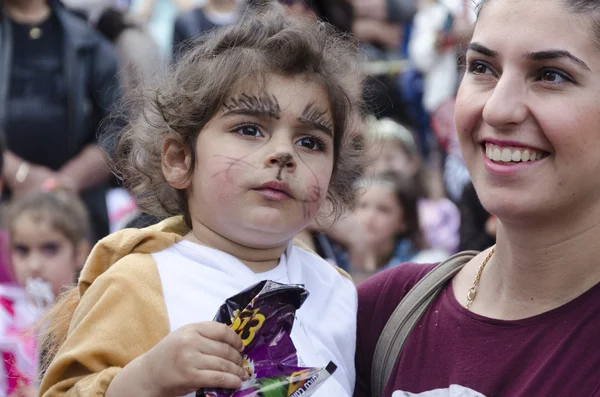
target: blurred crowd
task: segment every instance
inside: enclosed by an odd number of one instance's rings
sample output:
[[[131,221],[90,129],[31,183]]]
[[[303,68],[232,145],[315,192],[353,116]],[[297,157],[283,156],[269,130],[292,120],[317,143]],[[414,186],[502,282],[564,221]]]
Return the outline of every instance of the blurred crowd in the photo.
[[[66,285],[74,283],[92,244],[111,232],[130,226],[145,226],[160,220],[140,211],[135,200],[111,174],[104,154],[119,133],[119,117],[109,115],[175,61],[197,36],[237,21],[244,9],[244,0],[63,0],[0,0],[0,123],[2,150],[3,213],[0,257],[0,352],[9,352],[4,362],[15,362],[8,377],[0,376],[0,397],[6,389],[15,395],[25,395],[36,351],[27,339],[8,337],[32,325]],[[379,270],[406,262],[435,263],[460,250],[487,248],[495,239],[495,220],[482,207],[470,182],[456,141],[453,116],[454,100],[461,72],[459,58],[475,17],[471,0],[281,0],[292,14],[312,14],[355,36],[361,42],[371,77],[364,92],[371,114],[359,142],[369,161],[356,183],[356,202],[352,211],[335,222],[325,214],[298,238],[321,256],[351,273],[357,283]],[[33,313],[30,305],[20,306],[19,296],[35,296]]]

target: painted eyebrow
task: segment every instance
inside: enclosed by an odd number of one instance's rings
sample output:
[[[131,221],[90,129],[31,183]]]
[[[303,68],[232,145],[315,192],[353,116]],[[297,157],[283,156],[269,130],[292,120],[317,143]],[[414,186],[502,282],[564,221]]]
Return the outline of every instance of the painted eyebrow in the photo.
[[[541,61],[545,60],[567,58],[590,72],[590,69],[585,62],[569,52],[564,50],[551,49],[547,50],[534,52],[528,52],[524,54],[526,58],[533,61]],[[474,51],[491,58],[497,57],[498,53],[476,42],[472,42],[467,46],[467,50]]]
[[[590,69],[585,62],[567,51],[563,50],[549,49],[551,50],[547,50],[535,52],[529,52],[525,54],[526,58],[527,58],[533,61],[539,61],[553,59],[558,59],[565,58],[570,60],[574,62],[586,70],[590,71]]]
[[[240,114],[251,115],[261,117],[267,117],[278,120],[281,112],[277,99],[272,95],[263,94],[259,95],[249,95],[245,93],[229,99],[222,105],[226,112],[222,115],[225,116],[232,114]]]
[[[333,138],[333,129],[331,121],[327,115],[327,111],[320,110],[312,103],[307,105],[302,114],[297,120],[301,123],[312,127],[316,129],[320,130]]]

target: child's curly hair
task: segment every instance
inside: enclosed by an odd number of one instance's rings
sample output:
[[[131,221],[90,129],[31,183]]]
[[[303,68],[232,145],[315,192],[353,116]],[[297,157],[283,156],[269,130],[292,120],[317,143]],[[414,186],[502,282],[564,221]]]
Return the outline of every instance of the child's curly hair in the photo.
[[[360,145],[356,145],[357,133],[362,127],[364,109],[362,100],[364,69],[357,43],[327,24],[310,17],[303,18],[286,16],[284,7],[274,1],[262,0],[250,6],[238,24],[213,31],[198,38],[186,46],[180,59],[163,78],[137,102],[137,109],[119,137],[113,155],[113,170],[129,190],[136,196],[142,209],[151,214],[161,217],[183,214],[189,227],[190,220],[187,205],[186,192],[171,187],[163,177],[161,151],[166,138],[175,138],[189,148],[193,156],[198,134],[240,84],[254,80],[260,84],[268,74],[287,76],[303,75],[321,84],[329,95],[334,125],[334,168],[327,199],[332,203],[335,215],[339,214],[353,201],[352,185],[362,172]]]

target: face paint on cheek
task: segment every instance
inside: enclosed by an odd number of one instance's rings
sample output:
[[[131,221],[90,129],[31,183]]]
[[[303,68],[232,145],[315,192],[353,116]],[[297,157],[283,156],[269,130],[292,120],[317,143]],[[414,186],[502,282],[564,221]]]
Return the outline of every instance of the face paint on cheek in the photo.
[[[316,215],[323,201],[326,196],[327,192],[323,190],[316,176],[313,180],[307,183],[308,188],[306,190],[304,195],[301,200],[302,204],[303,216],[305,220],[308,220]]]
[[[239,177],[239,174],[243,171],[249,168],[256,168],[256,167],[242,158],[238,158],[221,155],[213,156],[213,164],[210,168],[214,171],[210,178],[218,178],[225,181],[232,181]]]

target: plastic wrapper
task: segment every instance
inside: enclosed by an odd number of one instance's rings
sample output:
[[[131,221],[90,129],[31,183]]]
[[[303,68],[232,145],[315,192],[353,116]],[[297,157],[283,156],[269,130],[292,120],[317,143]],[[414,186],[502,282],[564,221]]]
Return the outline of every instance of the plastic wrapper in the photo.
[[[214,320],[229,325],[241,338],[244,345],[243,356],[245,369],[250,377],[239,390],[211,389],[204,389],[197,392],[196,397],[309,397],[334,373],[336,366],[330,362],[325,368],[308,368],[299,366],[297,352],[290,336],[294,321],[296,310],[300,308],[308,296],[308,292],[301,285],[286,285],[268,281],[264,281],[228,299],[221,307]]]

